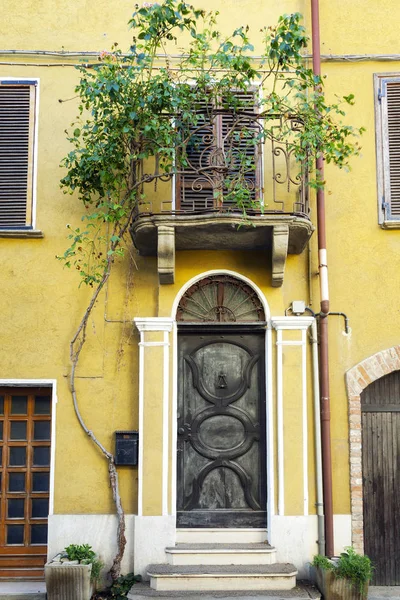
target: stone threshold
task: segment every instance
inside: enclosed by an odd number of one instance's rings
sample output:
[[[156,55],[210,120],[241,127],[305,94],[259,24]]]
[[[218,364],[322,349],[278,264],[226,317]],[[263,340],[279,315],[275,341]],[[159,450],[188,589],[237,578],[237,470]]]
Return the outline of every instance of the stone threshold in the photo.
[[[46,586],[44,581],[0,581],[0,600],[46,600]]]
[[[271,600],[284,600],[292,598],[299,600],[321,600],[321,595],[317,589],[307,582],[302,582],[298,581],[296,587],[291,590],[281,590],[277,591],[271,590],[259,591],[207,591],[203,592],[187,591],[158,591],[151,589],[148,583],[135,584],[131,589],[128,595],[128,600],[146,600],[150,598],[159,598],[163,600],[176,600],[182,598],[190,598],[190,600],[212,600],[216,599],[233,600],[261,600],[264,598]]]

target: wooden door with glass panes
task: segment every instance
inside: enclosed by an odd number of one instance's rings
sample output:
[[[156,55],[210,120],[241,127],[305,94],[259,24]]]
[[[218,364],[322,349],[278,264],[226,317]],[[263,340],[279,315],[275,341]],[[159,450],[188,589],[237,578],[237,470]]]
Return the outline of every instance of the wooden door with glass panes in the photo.
[[[43,579],[43,569],[47,554],[47,524],[49,507],[51,425],[51,388],[0,388],[0,474],[1,480],[0,493],[0,579]]]

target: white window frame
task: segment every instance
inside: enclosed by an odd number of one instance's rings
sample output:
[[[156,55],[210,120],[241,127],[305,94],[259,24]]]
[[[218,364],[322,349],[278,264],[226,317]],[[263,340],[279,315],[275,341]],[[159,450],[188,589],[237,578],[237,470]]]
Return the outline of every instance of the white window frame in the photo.
[[[375,119],[376,129],[376,148],[377,170],[378,217],[378,221],[382,228],[387,229],[391,229],[400,228],[400,216],[390,217],[390,182],[389,159],[386,130],[387,118],[387,105],[385,101],[386,93],[386,86],[388,82],[398,82],[400,85],[400,72],[384,73],[374,74]]]
[[[13,232],[17,233],[21,231],[29,233],[31,231],[36,229],[36,217],[37,195],[37,175],[38,153],[38,135],[39,113],[40,85],[40,79],[36,77],[19,77],[1,76],[0,74],[0,85],[10,85],[20,82],[25,85],[30,84],[36,87],[33,121],[33,146],[31,155],[33,160],[32,173],[31,208],[31,222],[26,224],[26,226],[16,227],[6,227],[0,228],[0,234],[9,232],[12,234]]]

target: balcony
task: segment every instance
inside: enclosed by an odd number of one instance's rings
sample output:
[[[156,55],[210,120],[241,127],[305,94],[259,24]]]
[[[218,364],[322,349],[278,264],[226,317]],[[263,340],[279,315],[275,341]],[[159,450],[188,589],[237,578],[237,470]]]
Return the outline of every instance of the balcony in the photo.
[[[158,269],[160,284],[174,283],[175,252],[182,250],[264,250],[270,255],[272,266],[272,286],[279,287],[283,282],[287,254],[302,254],[314,230],[310,216],[306,166],[296,162],[293,156],[293,147],[287,139],[282,141],[280,134],[283,128],[290,128],[295,133],[300,124],[293,119],[281,116],[275,119],[276,125],[268,127],[272,133],[263,139],[262,147],[255,143],[245,147],[237,132],[241,130],[238,125],[239,120],[243,121],[243,114],[234,123],[230,114],[228,124],[221,118],[222,124],[219,128],[223,135],[218,135],[214,120],[213,124],[205,123],[197,131],[198,143],[188,153],[185,167],[174,180],[156,192],[153,199],[139,204],[131,230],[133,242],[142,256],[158,256]],[[240,175],[242,181],[241,190],[245,189],[248,201],[245,212],[235,201],[234,181]],[[245,169],[239,174],[238,156],[248,158]],[[247,124],[250,116],[246,113]]]

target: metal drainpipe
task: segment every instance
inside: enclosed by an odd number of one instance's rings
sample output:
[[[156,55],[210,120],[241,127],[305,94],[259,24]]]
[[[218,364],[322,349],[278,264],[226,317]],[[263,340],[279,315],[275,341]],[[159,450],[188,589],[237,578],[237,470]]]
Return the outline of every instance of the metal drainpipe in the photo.
[[[325,205],[325,196],[323,187],[317,190],[317,216],[319,271],[320,289],[320,380],[321,402],[321,426],[322,448],[323,476],[324,507],[325,521],[325,537],[326,541],[325,554],[330,557],[334,555],[333,510],[332,485],[332,467],[330,421],[329,365],[328,360],[328,329],[329,299],[328,276],[326,241]],[[319,13],[319,0],[311,0],[312,30],[313,70],[315,75],[320,76],[321,72]],[[324,160],[321,156],[316,159],[316,169],[320,180],[324,182]],[[318,85],[314,90],[318,92]]]
[[[319,376],[318,361],[318,337],[316,319],[314,314],[314,319],[311,328],[311,338],[313,362],[314,417],[315,421],[315,442],[316,464],[316,500],[318,527],[318,552],[323,555],[325,552],[325,537],[324,514],[323,491],[322,447],[321,440],[321,425],[320,402]]]

